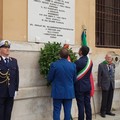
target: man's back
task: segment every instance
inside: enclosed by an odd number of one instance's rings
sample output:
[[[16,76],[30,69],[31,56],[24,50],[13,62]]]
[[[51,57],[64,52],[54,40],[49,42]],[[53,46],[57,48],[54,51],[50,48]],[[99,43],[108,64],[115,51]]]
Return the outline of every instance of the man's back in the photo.
[[[91,90],[90,77],[91,72],[92,68],[92,65],[90,68],[81,79],[76,82],[75,85],[77,87],[75,87],[78,92],[81,91],[90,91]],[[87,64],[88,61],[88,57],[86,56],[82,56],[82,57],[78,59],[75,63],[76,64],[77,74],[82,70],[84,69]]]
[[[51,66],[48,76],[48,80],[52,82],[52,96],[53,98],[62,99],[69,99],[74,98],[75,94],[74,96],[74,82],[76,79],[76,69],[75,64],[67,61],[67,59],[61,59],[51,64]]]

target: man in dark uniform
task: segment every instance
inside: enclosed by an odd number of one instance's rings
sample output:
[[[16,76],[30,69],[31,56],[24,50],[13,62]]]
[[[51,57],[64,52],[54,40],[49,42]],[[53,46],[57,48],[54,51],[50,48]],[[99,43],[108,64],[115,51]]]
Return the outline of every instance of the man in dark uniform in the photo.
[[[75,83],[75,96],[77,101],[78,111],[78,120],[84,120],[84,111],[85,109],[86,116],[86,120],[92,120],[92,114],[91,110],[90,95],[91,87],[90,76],[92,68],[93,65],[91,60],[87,57],[87,55],[89,52],[89,48],[86,46],[82,46],[79,51],[80,58],[75,62],[77,71],[77,81]]]
[[[11,44],[9,40],[3,40],[1,41],[0,42],[0,120],[10,120],[11,118],[11,114],[13,106],[14,98],[15,94],[18,90],[19,80],[19,71],[17,61],[16,59],[9,56],[10,50],[10,44]]]

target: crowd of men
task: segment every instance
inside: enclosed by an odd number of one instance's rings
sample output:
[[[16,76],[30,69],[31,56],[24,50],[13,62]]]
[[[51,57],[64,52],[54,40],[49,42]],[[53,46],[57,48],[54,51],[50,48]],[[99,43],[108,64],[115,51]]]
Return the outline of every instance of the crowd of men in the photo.
[[[84,112],[86,116],[86,120],[92,120],[91,100],[91,96],[93,96],[92,92],[93,85],[91,81],[92,75],[92,70],[93,64],[89,57],[88,56],[89,51],[89,47],[85,46],[82,46],[79,50],[79,54],[80,58],[76,61],[73,63],[68,61],[67,59],[69,55],[69,54],[68,50],[64,48],[60,50],[60,55],[61,59],[51,64],[50,69],[48,75],[48,81],[51,82],[52,86],[52,93],[51,95],[53,99],[53,120],[60,120],[60,115],[61,107],[63,104],[64,112],[64,120],[70,120],[71,114],[72,99],[75,97],[76,99],[78,110],[78,120],[84,120]],[[102,91],[102,95],[101,108],[100,113],[101,117],[106,117],[106,113],[108,115],[115,116],[115,114],[111,112],[111,109],[113,97],[115,80],[115,64],[111,61],[113,60],[111,55],[110,54],[106,54],[105,59],[102,63],[99,64],[98,71],[98,85],[101,89]]]

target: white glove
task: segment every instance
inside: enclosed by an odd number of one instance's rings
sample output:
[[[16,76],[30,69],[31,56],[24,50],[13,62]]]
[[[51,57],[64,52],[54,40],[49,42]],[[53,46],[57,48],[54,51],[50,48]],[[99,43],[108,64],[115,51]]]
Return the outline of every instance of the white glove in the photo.
[[[14,97],[16,98],[17,94],[18,96],[18,91],[15,91],[15,93]]]

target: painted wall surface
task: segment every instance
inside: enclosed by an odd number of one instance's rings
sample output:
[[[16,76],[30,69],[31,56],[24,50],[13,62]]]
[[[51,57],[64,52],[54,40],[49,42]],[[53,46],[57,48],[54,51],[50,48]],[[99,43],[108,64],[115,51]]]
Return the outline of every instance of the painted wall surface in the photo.
[[[27,0],[3,0],[3,39],[8,39],[18,41],[27,41]]]
[[[3,12],[3,8],[2,10],[3,6],[3,0],[0,0],[0,39],[2,39],[2,26],[3,22],[2,20]]]
[[[28,9],[27,0],[13,0],[7,1],[9,0],[4,0],[3,3],[3,39],[8,39],[18,41],[28,41],[27,38],[27,27],[28,13]],[[91,40],[94,40],[95,34],[95,0],[89,1],[91,0],[79,1],[81,0],[76,0],[75,7],[75,40],[76,44],[80,43],[80,39],[82,30],[82,26],[85,25],[87,29],[88,34],[88,38],[91,37]],[[91,43],[90,40],[89,43]],[[88,32],[91,31],[90,33]],[[93,44],[93,41],[92,42]]]
[[[12,120],[49,120],[47,119],[52,120],[52,100],[50,97],[50,92],[51,88],[46,87],[46,80],[40,75],[39,70],[38,62],[39,56],[39,52],[40,48],[44,46],[43,44],[30,43],[28,42],[27,33],[27,0],[3,0],[3,25],[1,21],[2,21],[1,14],[0,15],[0,35],[1,35],[3,30],[3,39],[8,39],[12,41],[11,51],[12,50],[11,56],[12,56],[18,59],[18,62],[20,70],[20,89],[16,98],[12,115]],[[98,64],[104,60],[104,57],[107,52],[112,51],[116,53],[119,57],[120,51],[120,49],[102,48],[96,48],[95,45],[95,0],[75,0],[76,4],[75,11],[75,45],[71,46],[76,53],[77,53],[80,46],[81,40],[82,26],[85,26],[87,30],[87,38],[89,46],[91,50],[90,53],[90,57],[93,61],[94,66],[93,67],[93,73],[95,81],[95,97],[94,95],[95,102],[96,112],[99,112],[100,108],[101,92],[99,88],[98,90],[97,83],[97,74]],[[116,86],[114,98],[113,107],[116,110],[120,108],[120,93],[119,95],[120,89],[120,75],[119,71],[120,67],[119,61],[116,65]],[[77,112],[76,101],[74,100],[72,109],[72,113],[73,117],[77,117]],[[2,0],[0,0],[0,12],[2,14],[1,6]],[[94,112],[93,102],[91,99],[92,105],[92,110],[94,114]],[[61,117],[63,118],[63,111]],[[2,30],[2,25],[4,26]]]

